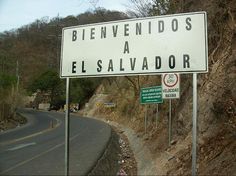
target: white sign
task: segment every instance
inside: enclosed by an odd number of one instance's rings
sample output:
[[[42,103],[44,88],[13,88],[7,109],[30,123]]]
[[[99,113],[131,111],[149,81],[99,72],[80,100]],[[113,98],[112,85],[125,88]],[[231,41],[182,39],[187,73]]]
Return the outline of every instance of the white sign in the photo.
[[[174,99],[179,98],[180,87],[179,86],[180,78],[179,74],[175,73],[170,73],[172,74],[163,74],[162,77],[162,95],[163,99]]]
[[[61,77],[86,77],[109,76],[128,75],[151,74],[175,72],[187,73],[190,72],[208,72],[207,28],[206,12],[195,12],[193,13],[177,14],[171,15],[150,17],[146,18],[140,18],[118,21],[77,26],[63,28],[62,35],[61,60]]]

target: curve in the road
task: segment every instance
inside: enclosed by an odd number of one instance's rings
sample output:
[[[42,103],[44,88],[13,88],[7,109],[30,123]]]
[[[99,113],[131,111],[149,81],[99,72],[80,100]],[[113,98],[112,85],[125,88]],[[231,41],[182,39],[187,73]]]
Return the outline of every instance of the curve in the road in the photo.
[[[32,118],[33,123],[15,131],[11,131],[10,133],[5,133],[0,135],[0,143],[1,141],[0,150],[0,174],[15,175],[13,174],[26,175],[60,175],[64,174],[64,140],[65,142],[64,133],[64,113],[46,112],[35,111],[29,110],[25,110],[24,113],[28,118]],[[102,122],[92,119],[76,117],[71,116],[70,135],[70,174],[77,175],[85,175],[103,154],[111,136],[111,130],[110,126]],[[58,127],[43,133],[39,133],[46,130],[52,119],[62,122]],[[38,135],[31,135],[36,134]]]
[[[33,111],[25,109],[21,109],[18,113],[27,118],[27,123],[17,128],[8,130],[1,133],[0,134],[0,146],[3,145],[9,144],[23,140],[40,135],[56,128],[61,124],[61,120],[53,117],[53,116],[42,111],[43,112],[38,111],[37,115],[32,115],[32,113]],[[39,122],[40,120],[40,124]]]

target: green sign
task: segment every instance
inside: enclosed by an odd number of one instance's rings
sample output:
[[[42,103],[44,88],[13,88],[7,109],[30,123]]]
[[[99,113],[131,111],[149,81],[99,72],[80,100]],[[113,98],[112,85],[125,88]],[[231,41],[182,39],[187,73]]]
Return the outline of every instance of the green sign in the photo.
[[[155,87],[142,88],[140,94],[140,103],[143,104],[161,103],[163,102],[162,95],[162,86],[153,86]]]

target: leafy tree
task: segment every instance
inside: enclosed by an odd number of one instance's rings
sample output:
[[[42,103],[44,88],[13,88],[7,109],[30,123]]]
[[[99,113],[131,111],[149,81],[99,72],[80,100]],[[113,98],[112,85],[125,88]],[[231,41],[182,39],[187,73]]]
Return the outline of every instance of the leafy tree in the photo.
[[[53,104],[58,102],[55,102],[55,97],[59,96],[63,91],[62,88],[63,87],[62,84],[63,82],[59,77],[57,72],[52,70],[49,70],[43,73],[38,77],[34,80],[33,81],[31,85],[29,86],[28,90],[31,92],[35,92],[38,90],[40,90],[42,92],[46,92],[50,93],[50,103]]]
[[[95,90],[100,83],[102,79],[103,78],[86,78],[82,79],[72,79],[71,86],[70,91],[71,89],[71,101],[75,103],[80,103],[81,105],[85,104],[88,100],[93,94]]]
[[[32,82],[28,89],[31,92],[35,92],[39,90],[42,92],[45,92],[50,93],[51,101],[50,99],[51,106],[61,107],[64,103],[65,105],[65,82],[59,78],[58,74],[56,71],[48,70],[32,81]],[[88,78],[86,79],[71,79],[70,95],[72,104],[73,103],[77,103],[84,104],[93,94],[98,85],[100,84],[101,78]]]
[[[34,80],[32,85],[31,85],[30,89],[34,92],[38,90],[45,91],[45,92],[49,91],[53,91],[60,83],[61,80],[60,79],[58,76],[58,73],[54,71],[50,70],[47,71],[43,73],[37,78]]]

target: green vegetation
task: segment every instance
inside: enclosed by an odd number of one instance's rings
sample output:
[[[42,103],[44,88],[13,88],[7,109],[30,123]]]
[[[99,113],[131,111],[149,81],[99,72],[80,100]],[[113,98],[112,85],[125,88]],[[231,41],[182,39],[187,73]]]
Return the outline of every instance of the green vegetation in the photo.
[[[61,81],[56,72],[51,70],[49,70],[43,73],[37,78],[36,78],[30,86],[30,90],[33,92],[35,92],[39,89],[41,91],[50,91],[53,95],[53,93],[58,85],[62,82]]]
[[[16,84],[16,77],[14,76],[1,73],[0,76],[0,88],[1,90],[5,89],[9,89],[10,88]]]
[[[28,89],[28,91],[33,93],[39,91],[43,93],[49,93],[50,97],[50,104],[55,105],[62,105],[59,103],[63,103],[63,96],[64,94],[63,89],[64,87],[63,80],[60,79],[57,72],[52,70],[47,70],[49,71],[46,71],[40,75],[35,79],[32,82],[29,86]]]
[[[94,93],[94,92],[102,79],[100,78],[90,78],[86,79],[72,79],[71,86],[70,91],[71,89],[71,101],[75,103],[85,104]]]
[[[50,102],[51,106],[58,107],[62,107],[65,103],[65,82],[64,80],[59,78],[59,76],[57,72],[52,70],[47,70],[32,81],[28,88],[28,92],[32,93],[36,92],[47,93],[50,95]],[[98,78],[94,79],[91,78],[87,79],[71,79],[71,88],[70,86],[71,102],[74,103],[78,103],[82,105],[85,104],[92,95],[99,84],[101,79]]]

